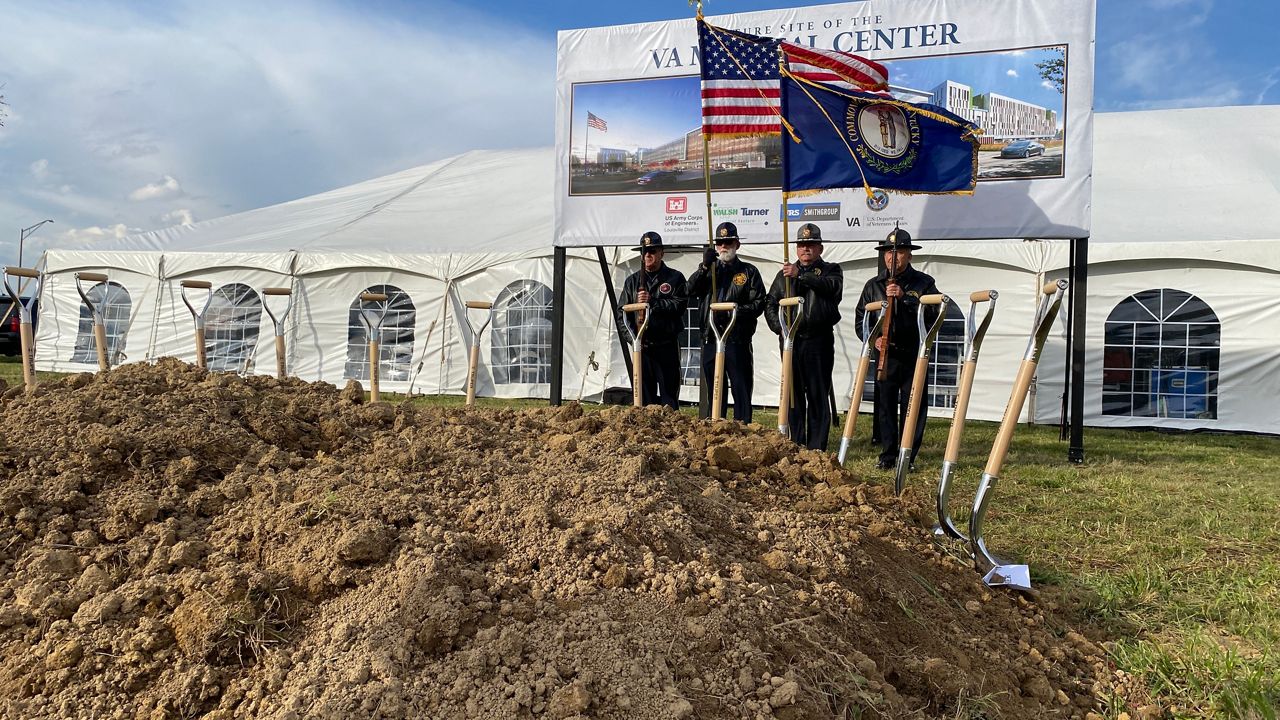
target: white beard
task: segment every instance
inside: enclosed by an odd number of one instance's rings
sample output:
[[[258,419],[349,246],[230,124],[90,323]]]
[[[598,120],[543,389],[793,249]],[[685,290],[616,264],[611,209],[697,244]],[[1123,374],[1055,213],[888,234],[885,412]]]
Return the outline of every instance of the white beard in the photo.
[[[737,253],[736,249],[726,249],[728,248],[718,250],[718,256],[720,261],[727,264],[736,259]]]

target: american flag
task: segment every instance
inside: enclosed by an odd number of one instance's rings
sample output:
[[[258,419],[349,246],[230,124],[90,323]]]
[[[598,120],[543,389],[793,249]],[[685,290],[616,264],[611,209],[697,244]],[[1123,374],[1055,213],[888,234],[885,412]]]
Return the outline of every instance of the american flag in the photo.
[[[603,132],[607,132],[607,122],[590,112],[588,112],[587,123],[590,128],[593,128]]]
[[[719,28],[700,20],[698,24],[701,64],[703,133],[707,135],[746,135],[779,133],[780,129],[779,70],[779,47],[786,56],[789,71],[799,77],[860,90],[881,90],[887,87],[887,72],[883,65],[849,53],[808,48],[783,41]]]

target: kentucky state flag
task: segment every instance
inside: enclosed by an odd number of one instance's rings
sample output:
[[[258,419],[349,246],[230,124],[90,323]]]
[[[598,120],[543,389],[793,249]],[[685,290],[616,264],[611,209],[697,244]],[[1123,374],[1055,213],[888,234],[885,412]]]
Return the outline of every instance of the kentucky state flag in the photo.
[[[978,127],[935,105],[905,103],[884,95],[853,91],[786,76],[781,78],[781,115],[793,126],[798,141],[783,134],[783,190],[787,194],[835,188],[867,187],[921,194],[972,194],[977,179]]]

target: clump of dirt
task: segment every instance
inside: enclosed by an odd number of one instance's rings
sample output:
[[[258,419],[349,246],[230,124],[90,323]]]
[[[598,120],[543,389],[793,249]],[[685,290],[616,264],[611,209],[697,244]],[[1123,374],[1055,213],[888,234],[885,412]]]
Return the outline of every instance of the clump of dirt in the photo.
[[[31,718],[624,718],[1085,717],[1110,690],[1111,671],[1098,647],[1063,625],[1051,607],[986,589],[972,570],[939,549],[925,529],[922,501],[901,501],[837,468],[830,456],[799,449],[772,431],[730,423],[708,424],[658,408],[585,411],[578,405],[532,410],[429,409],[364,402],[362,393],[322,384],[208,373],[173,360],[58,380],[3,401],[0,442],[0,716]]]

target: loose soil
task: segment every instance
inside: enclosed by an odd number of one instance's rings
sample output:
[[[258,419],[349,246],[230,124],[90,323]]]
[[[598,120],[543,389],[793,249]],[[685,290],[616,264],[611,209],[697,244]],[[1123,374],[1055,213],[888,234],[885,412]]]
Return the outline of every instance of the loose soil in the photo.
[[[5,718],[630,718],[1086,718],[1113,689],[1114,674],[1097,645],[1070,629],[1053,606],[985,587],[970,567],[936,544],[926,528],[929,502],[922,494],[898,499],[838,468],[829,455],[799,449],[772,431],[725,422],[709,424],[660,408],[476,410],[365,403],[361,388],[208,373],[171,359],[45,383],[30,395],[12,388],[0,404],[0,713]]]

